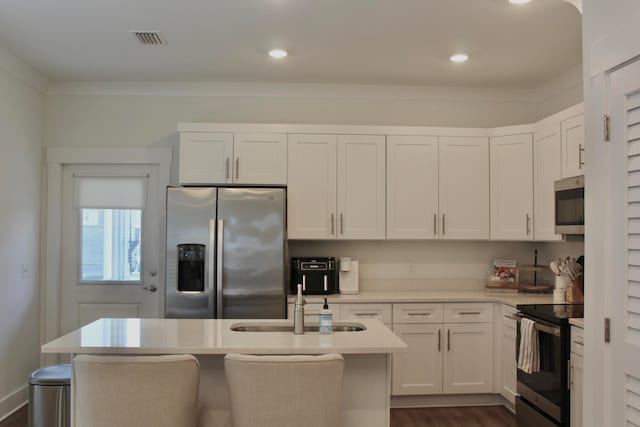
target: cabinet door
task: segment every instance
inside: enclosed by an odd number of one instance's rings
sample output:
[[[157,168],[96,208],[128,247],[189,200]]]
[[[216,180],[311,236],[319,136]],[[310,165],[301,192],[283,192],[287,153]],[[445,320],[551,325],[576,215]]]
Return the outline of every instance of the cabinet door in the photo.
[[[234,137],[234,154],[233,177],[234,182],[240,184],[254,184],[287,185],[287,134],[236,133]]]
[[[445,334],[444,381],[443,390],[445,394],[486,393],[491,393],[493,386],[493,323],[473,324],[444,324]]]
[[[233,153],[233,133],[187,132],[181,132],[180,136],[179,157],[179,183],[183,185],[196,184],[222,184],[231,182],[231,164]]]
[[[338,239],[385,239],[386,185],[385,171],[386,163],[385,136],[377,135],[344,135],[338,137]]]
[[[408,345],[408,352],[393,354],[392,389],[392,395],[414,395],[437,394],[442,393],[442,370],[443,352],[442,325],[426,324],[401,324],[392,326],[394,333]]]
[[[532,224],[533,218],[533,167],[532,134],[521,134],[496,137],[492,137],[490,145],[491,185],[491,239],[498,240],[532,240],[533,236]]]
[[[584,175],[584,116],[580,115],[573,118],[561,122],[562,144],[562,178]]]
[[[437,238],[438,192],[438,137],[422,136],[389,136],[387,143],[387,239],[432,239]]]
[[[488,239],[490,222],[489,217],[489,143],[488,138],[480,137],[439,137],[439,186],[440,236],[445,239]]]
[[[582,419],[583,407],[583,383],[584,367],[583,356],[571,352],[570,391],[570,427],[582,427],[583,423]]]
[[[560,124],[534,132],[534,159],[533,163],[534,169],[534,220],[533,228],[534,240],[543,241],[561,240],[563,236],[555,234],[555,195],[554,182],[562,178],[562,156]]]
[[[503,318],[501,328],[501,343],[500,341],[501,357],[500,363],[501,371],[501,381],[500,392],[502,396],[510,402],[515,405],[515,398],[517,394],[517,372],[516,349],[516,342],[517,328],[515,320]]]
[[[337,137],[333,135],[290,134],[288,138],[288,226],[288,239],[332,239],[336,237],[337,230],[336,201],[337,157]]]

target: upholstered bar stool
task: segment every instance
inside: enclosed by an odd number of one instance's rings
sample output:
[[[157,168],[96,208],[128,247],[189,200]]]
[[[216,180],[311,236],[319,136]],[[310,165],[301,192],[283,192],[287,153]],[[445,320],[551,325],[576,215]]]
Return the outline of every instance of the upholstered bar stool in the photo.
[[[139,427],[196,427],[198,414],[199,365],[196,358],[190,355],[148,356],[99,356],[79,355],[74,358],[72,379],[73,411],[76,426],[85,427]]]
[[[255,356],[230,354],[225,357],[225,372],[230,398],[233,427],[338,427],[340,423],[340,412],[344,363],[343,356],[336,354],[313,356]]]

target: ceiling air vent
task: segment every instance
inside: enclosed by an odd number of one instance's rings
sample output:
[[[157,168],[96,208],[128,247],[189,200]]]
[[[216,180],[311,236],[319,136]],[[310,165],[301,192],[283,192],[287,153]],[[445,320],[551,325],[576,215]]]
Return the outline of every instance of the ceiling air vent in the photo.
[[[167,43],[165,39],[159,31],[132,31],[132,32],[138,40],[141,43],[145,45],[166,45]]]

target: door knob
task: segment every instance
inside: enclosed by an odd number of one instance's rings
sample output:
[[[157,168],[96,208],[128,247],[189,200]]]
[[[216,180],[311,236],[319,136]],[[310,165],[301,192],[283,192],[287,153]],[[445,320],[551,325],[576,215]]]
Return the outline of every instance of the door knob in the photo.
[[[156,269],[152,269],[153,270],[150,270],[149,274],[151,274],[149,275],[153,277],[157,276],[157,271]]]
[[[143,288],[141,289],[146,290],[152,292],[156,292],[157,290],[157,286],[154,284],[153,284],[149,286],[143,286]]]

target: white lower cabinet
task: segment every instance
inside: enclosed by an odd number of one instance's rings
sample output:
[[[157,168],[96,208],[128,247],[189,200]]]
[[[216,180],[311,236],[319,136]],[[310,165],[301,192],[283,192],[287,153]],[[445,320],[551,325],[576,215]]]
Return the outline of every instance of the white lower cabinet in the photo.
[[[442,324],[397,324],[392,327],[395,334],[408,345],[409,349],[408,353],[398,353],[393,355],[393,372],[392,395],[418,395],[441,394],[443,389],[442,365],[443,361],[442,340]]]
[[[517,368],[516,353],[517,331],[517,322],[511,318],[512,314],[516,312],[515,308],[509,306],[503,305],[502,310],[503,315],[500,327],[501,334],[500,341],[500,394],[513,405],[515,405],[515,398],[517,394]]]
[[[583,409],[583,386],[584,364],[583,359],[584,337],[584,330],[581,328],[572,325],[571,332],[570,376],[570,427],[582,427],[583,423],[582,415]]]
[[[458,303],[449,308],[449,304],[393,304],[394,321],[393,330],[409,347],[408,352],[394,355],[393,364],[392,395],[463,394],[491,393],[493,389],[494,344],[493,335],[493,319],[491,313],[485,314],[483,305]],[[457,323],[443,323],[444,319],[449,318],[450,313],[472,313],[484,320],[473,322],[470,318]]]
[[[445,324],[446,334],[446,345],[444,361],[444,371],[443,392],[447,394],[486,393],[492,392],[493,386],[493,325],[489,323],[477,324],[466,323],[462,324]]]

